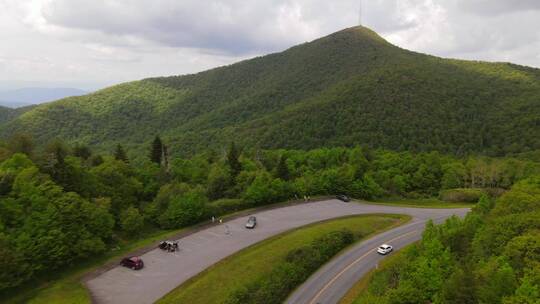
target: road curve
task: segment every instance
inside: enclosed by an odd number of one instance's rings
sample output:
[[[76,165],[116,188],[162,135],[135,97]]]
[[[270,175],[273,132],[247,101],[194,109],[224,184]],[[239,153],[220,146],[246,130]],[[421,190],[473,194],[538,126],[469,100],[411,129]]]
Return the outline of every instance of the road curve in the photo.
[[[426,220],[447,218],[453,214],[464,215],[468,209],[431,209],[409,208],[359,203],[344,203],[337,200],[323,201],[289,206],[256,213],[259,225],[253,230],[248,230],[243,227],[248,217],[241,217],[217,226],[213,226],[179,239],[181,251],[174,253],[167,253],[157,249],[145,253],[142,257],[146,266],[140,272],[121,267],[116,267],[86,282],[94,303],[137,304],[153,303],[184,282],[220,260],[246,247],[283,232],[312,223],[348,215],[378,213],[405,214],[412,216],[413,220],[408,224],[388,231],[354,247],[330,262],[313,276],[289,298],[289,303],[309,303],[313,300],[307,284],[313,283],[316,292],[324,291],[317,297],[325,301],[320,303],[336,303],[324,300],[327,294],[337,294],[346,289],[348,270],[341,275],[323,290],[323,287],[333,280],[335,274],[339,273],[350,260],[343,258],[348,255],[355,257],[363,249],[375,247],[382,236],[391,237],[400,235],[407,229],[418,230],[417,234],[410,234],[392,244],[399,248],[402,242],[409,243],[417,239]],[[366,262],[378,257],[372,257],[366,258],[349,269],[362,265],[368,269],[375,265]],[[331,295],[328,299],[337,299]]]
[[[468,212],[468,209],[450,209],[448,214],[440,215],[433,217],[414,217],[412,221],[405,225],[397,227],[393,229],[377,235],[356,245],[334,258],[315,273],[303,284],[289,296],[285,303],[290,304],[331,304],[338,303],[353,286],[357,282],[368,272],[377,266],[379,261],[386,257],[376,253],[376,248],[380,245],[386,243],[393,246],[394,250],[398,250],[407,245],[420,240],[427,221],[432,218],[435,223],[440,223],[453,214],[462,217]]]

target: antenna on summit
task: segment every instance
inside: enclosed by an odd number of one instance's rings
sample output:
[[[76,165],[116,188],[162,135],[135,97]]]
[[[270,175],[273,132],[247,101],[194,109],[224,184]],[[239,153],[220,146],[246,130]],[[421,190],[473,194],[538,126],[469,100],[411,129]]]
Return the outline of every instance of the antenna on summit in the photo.
[[[361,27],[362,25],[362,0],[359,0],[359,12],[358,19],[359,17],[358,22]]]

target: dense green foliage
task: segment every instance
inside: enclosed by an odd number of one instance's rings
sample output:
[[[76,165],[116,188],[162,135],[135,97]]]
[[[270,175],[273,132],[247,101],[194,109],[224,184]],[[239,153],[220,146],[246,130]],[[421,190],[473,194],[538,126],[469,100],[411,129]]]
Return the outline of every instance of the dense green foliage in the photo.
[[[340,251],[355,240],[355,236],[351,231],[345,230],[332,232],[313,241],[311,245],[303,247],[290,251],[284,261],[276,266],[269,275],[255,279],[246,286],[232,293],[224,302],[227,304],[276,304],[281,303],[286,299],[290,292],[302,283],[315,271]]]
[[[14,109],[2,106],[0,106],[0,125],[18,117],[19,116],[35,107],[34,105],[30,106],[27,106]]]
[[[308,149],[323,147],[360,145],[393,150],[432,151],[462,155],[474,152],[494,156],[540,150],[540,70],[511,64],[474,62],[443,59],[407,51],[391,45],[366,28],[355,27],[278,53],[191,75],[148,79],[119,85],[85,96],[68,98],[52,103],[39,106],[12,120],[0,129],[4,137],[21,131],[31,133],[40,145],[58,136],[68,141],[92,145],[104,151],[119,142],[134,155],[144,157],[149,155],[145,147],[154,139],[156,130],[160,130],[163,140],[169,142],[171,155],[200,152],[210,147],[221,150],[234,140],[242,146],[269,149],[281,148]]]
[[[227,152],[220,156],[211,151],[189,158],[178,158],[158,164],[152,160],[153,144],[147,144],[147,159],[136,163],[128,160],[122,145],[117,145],[114,155],[94,154],[90,147],[78,145],[72,148],[57,138],[38,151],[28,136],[16,136],[7,143],[0,145],[0,220],[0,265],[9,272],[0,276],[0,290],[9,289],[43,273],[67,267],[91,256],[101,255],[121,239],[132,239],[149,230],[182,228],[233,211],[287,200],[319,195],[332,195],[343,193],[359,198],[372,198],[390,195],[417,197],[433,197],[443,190],[458,188],[483,188],[488,194],[503,191],[518,181],[540,173],[540,164],[529,161],[480,157],[459,159],[434,152],[414,154],[356,148],[315,149],[310,151],[290,150],[247,150],[231,144]]]
[[[395,261],[373,276],[367,291],[354,303],[451,303],[459,304],[476,303],[531,304],[540,302],[540,175],[518,182],[507,192],[497,199],[495,203],[486,196],[481,199],[474,211],[463,220],[452,218],[440,226],[428,225],[421,242],[409,249]]]

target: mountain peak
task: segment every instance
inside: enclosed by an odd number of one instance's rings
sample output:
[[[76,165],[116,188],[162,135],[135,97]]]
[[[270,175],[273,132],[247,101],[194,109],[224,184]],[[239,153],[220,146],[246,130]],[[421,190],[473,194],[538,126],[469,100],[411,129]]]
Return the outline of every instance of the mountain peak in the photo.
[[[42,144],[56,137],[74,142],[99,143],[102,150],[120,143],[142,150],[145,142],[151,141],[157,132],[172,143],[170,148],[176,154],[197,153],[209,147],[219,149],[233,140],[248,147],[309,149],[324,146],[347,146],[359,144],[377,148],[400,150],[427,151],[435,150],[457,154],[480,153],[498,155],[540,149],[539,125],[534,123],[534,117],[539,117],[540,71],[508,65],[449,60],[407,51],[389,43],[373,31],[363,26],[355,26],[281,52],[190,75],[152,78],[115,86],[89,95],[69,98],[37,107],[0,125],[0,136],[6,137],[21,131],[34,135],[36,142]],[[509,109],[513,115],[502,115]]]
[[[391,45],[387,41],[374,31],[366,27],[362,26],[353,26],[355,27],[350,27],[339,31],[329,35],[327,37],[341,38],[345,39],[365,41],[369,41],[387,45]]]

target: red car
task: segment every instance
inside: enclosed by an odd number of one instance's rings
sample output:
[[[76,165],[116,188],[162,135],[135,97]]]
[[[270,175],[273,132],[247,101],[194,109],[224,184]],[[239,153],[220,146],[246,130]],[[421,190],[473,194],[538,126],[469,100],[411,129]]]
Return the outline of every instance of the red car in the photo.
[[[137,257],[125,257],[127,258],[123,258],[119,265],[136,270],[142,269],[144,266],[144,264],[141,258]]]

